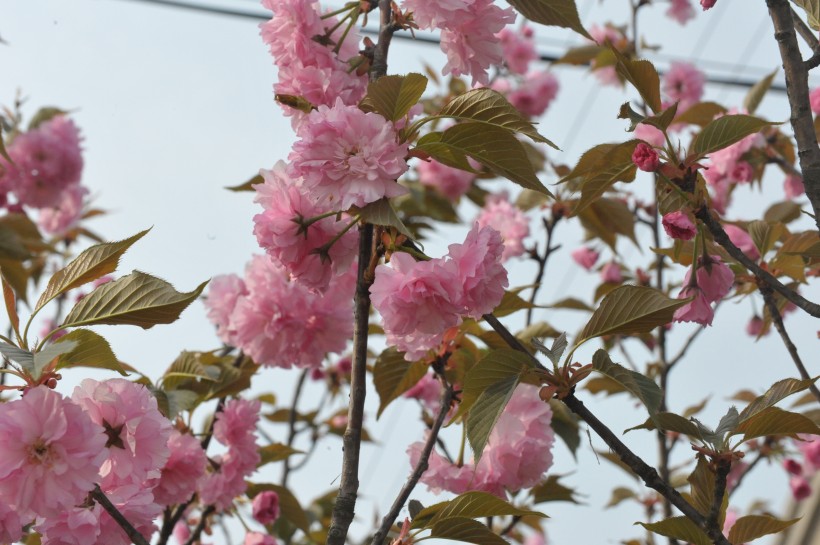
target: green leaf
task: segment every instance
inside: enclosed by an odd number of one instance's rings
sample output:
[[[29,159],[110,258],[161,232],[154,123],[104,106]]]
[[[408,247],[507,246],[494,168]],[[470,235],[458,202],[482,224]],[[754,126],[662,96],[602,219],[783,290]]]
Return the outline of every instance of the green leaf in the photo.
[[[479,491],[470,491],[462,494],[451,500],[438,503],[420,510],[413,518],[412,527],[419,529],[430,528],[437,524],[448,520],[481,518],[491,516],[530,516],[547,517],[542,512],[520,509],[492,494]]]
[[[754,113],[765,95],[769,89],[779,69],[776,69],[751,87],[744,99],[743,104],[744,108],[750,115]]]
[[[738,519],[729,531],[728,540],[732,543],[746,543],[763,536],[780,532],[794,524],[800,520],[799,518],[788,520],[779,520],[768,515],[747,515]]]
[[[746,407],[741,411],[740,416],[741,422],[745,421],[766,409],[773,406],[783,399],[792,395],[808,389],[818,378],[804,380],[789,378],[775,383],[762,395],[756,398]]]
[[[532,122],[522,116],[518,110],[508,102],[502,94],[489,88],[479,88],[467,92],[453,99],[435,117],[446,117],[483,124],[495,128],[499,128],[526,135],[534,141],[547,144],[556,149],[560,149],[545,137],[538,133]]]
[[[478,464],[493,428],[519,383],[520,375],[512,375],[487,387],[479,396],[471,408],[466,420],[466,430],[467,436],[474,453],[475,463]]]
[[[726,108],[719,104],[712,102],[700,102],[687,109],[675,118],[674,123],[678,123],[698,125],[704,127],[714,120],[717,115],[727,112]]]
[[[534,503],[541,503],[559,501],[563,501],[577,504],[581,503],[575,497],[576,491],[563,485],[559,481],[565,475],[556,475],[554,474],[547,477],[547,479],[534,487],[529,491]]]
[[[517,292],[511,291],[505,291],[501,301],[492,312],[497,317],[502,317],[524,309],[536,308],[536,305],[533,304],[520,297]]]
[[[773,123],[750,115],[735,114],[737,115],[725,115],[712,121],[695,137],[692,147],[692,151],[695,157],[701,157],[715,151],[723,149],[739,141],[747,136],[758,132],[765,127],[775,124]]]
[[[200,295],[207,282],[201,284],[191,292],[183,293],[177,292],[168,282],[139,271],[135,271],[129,275],[100,286],[77,303],[67,315],[61,327],[67,328],[80,326],[105,324],[112,325],[124,324],[135,325],[148,329],[157,324],[166,324],[174,322],[188,305]]]
[[[258,468],[270,463],[284,460],[295,454],[303,454],[303,452],[285,444],[279,443],[272,443],[258,449],[260,456],[260,461],[256,468]]]
[[[522,375],[528,369],[534,368],[530,357],[518,351],[507,348],[501,348],[490,352],[469,370],[465,377],[461,401],[458,411],[452,420],[454,421],[468,411],[483,392],[494,384]]]
[[[784,231],[784,226],[781,224],[771,224],[764,221],[757,220],[750,222],[747,226],[747,231],[762,257],[773,247]]]
[[[532,344],[541,352],[547,356],[554,365],[558,365],[558,362],[568,346],[567,337],[566,332],[562,332],[559,336],[554,339],[551,346],[549,348],[537,339],[532,339]]]
[[[677,102],[671,105],[655,116],[651,116],[644,119],[643,123],[653,126],[663,131],[666,131],[673,121],[677,112],[678,104]]]
[[[595,352],[592,361],[593,369],[609,377],[621,384],[636,397],[643,402],[651,416],[655,416],[660,408],[663,396],[662,391],[656,383],[647,377],[639,373],[612,362],[606,351],[600,349]]]
[[[9,359],[17,363],[30,372],[34,367],[34,354],[31,352],[9,344],[0,341],[0,352]]]
[[[265,483],[261,484],[248,483],[247,496],[252,499],[261,492],[268,490],[276,492],[279,497],[281,514],[288,521],[307,534],[309,531],[310,521],[296,498],[290,490],[284,487],[278,485]]]
[[[200,396],[195,392],[188,390],[178,390],[166,391],[149,387],[149,388],[157,400],[158,406],[161,412],[168,418],[172,420],[176,418],[178,414],[184,411],[189,411],[196,407],[199,402]]]
[[[416,149],[423,151],[440,162],[456,168],[463,168],[467,155],[483,164],[499,176],[507,178],[525,188],[552,195],[537,177],[524,148],[511,132],[505,129],[490,125],[480,125],[476,123],[461,123],[449,128],[442,133],[430,133],[424,136],[418,141]]]
[[[625,500],[634,498],[638,497],[636,493],[632,490],[628,488],[624,487],[617,487],[613,490],[609,502],[603,508],[610,508],[616,506]]]
[[[367,93],[359,106],[364,112],[376,112],[388,120],[395,122],[406,116],[409,111],[420,99],[426,88],[428,80],[422,74],[410,73],[405,76],[395,75],[387,75],[369,83]]]
[[[617,59],[616,70],[624,79],[628,81],[634,86],[646,103],[656,114],[661,112],[662,108],[662,104],[660,94],[660,79],[656,69],[652,63],[646,60],[640,59],[630,59],[611,45],[610,49]]]
[[[399,232],[409,238],[413,238],[411,233],[398,216],[392,206],[388,198],[383,198],[368,204],[359,210],[362,220],[371,223],[382,226],[393,227]]]
[[[648,332],[671,321],[675,310],[686,304],[688,300],[671,299],[655,288],[626,285],[617,288],[605,296],[580,335],[576,346],[589,339],[603,335],[622,334],[635,334]]]
[[[615,250],[618,235],[625,236],[637,244],[635,233],[635,217],[626,204],[617,199],[599,198],[582,210],[578,216],[583,226],[591,235],[599,238]],[[580,206],[580,204],[576,206],[576,211]],[[632,168],[633,174],[636,169]]]
[[[507,541],[493,532],[484,524],[468,518],[451,518],[434,524],[431,529],[431,536],[437,538],[476,544],[477,545],[508,545]]]
[[[262,175],[257,174],[245,182],[239,185],[225,187],[225,189],[235,192],[246,192],[255,191],[254,185],[264,183],[264,179]]]
[[[570,29],[587,38],[592,39],[581,23],[574,0],[508,0],[508,3],[529,20],[548,26],[556,26]]]
[[[53,106],[52,106],[48,106],[44,107],[41,107],[32,117],[29,123],[28,128],[29,131],[34,130],[44,123],[45,123],[60,115],[64,115],[70,112]]]
[[[171,364],[164,374],[161,380],[161,385],[164,390],[173,390],[181,387],[192,390],[191,384],[199,380],[212,381],[217,380],[220,374],[219,369],[215,366],[209,368],[202,364],[199,352],[182,351]]]
[[[783,435],[794,436],[801,433],[812,434],[820,434],[820,427],[812,420],[804,415],[783,410],[776,407],[769,407],[752,416],[744,419],[733,432],[732,435],[743,434],[743,442],[754,438],[772,435]]]
[[[402,352],[390,347],[381,353],[376,360],[372,373],[375,387],[379,396],[380,402],[377,414],[377,419],[390,403],[412,387],[428,372],[429,364],[425,361],[410,362],[406,361]]]
[[[124,376],[128,375],[126,368],[117,358],[112,350],[108,341],[98,334],[90,330],[84,329],[76,329],[57,339],[53,344],[59,344],[66,341],[76,342],[76,347],[60,356],[56,368],[58,370],[66,368],[83,367],[112,370]]]
[[[122,241],[98,244],[88,248],[82,252],[64,268],[52,275],[45,290],[39,299],[35,308],[35,312],[58,296],[74,288],[78,287],[115,271],[119,263],[120,256],[138,240],[148,233],[148,229]]]
[[[693,522],[685,516],[678,516],[654,523],[636,523],[657,534],[673,538],[696,545],[712,545],[711,539]]]
[[[630,121],[629,127],[626,130],[626,132],[634,132],[635,128],[647,117],[635,111],[631,106],[630,102],[626,102],[621,105],[617,118],[620,119],[626,119]]]
[[[581,184],[581,199],[573,210],[573,215],[577,215],[587,207],[597,201],[601,195],[607,191],[617,182],[632,182],[635,178],[637,167],[631,158],[635,148],[640,141],[636,140],[630,140],[617,146],[604,156],[596,168]]]
[[[701,515],[708,516],[714,500],[714,493],[716,477],[714,472],[709,466],[705,459],[702,455],[698,455],[697,460],[696,467],[687,479],[690,485],[690,489],[691,503]],[[728,506],[728,494],[724,494],[723,502]],[[723,513],[725,516],[725,509]]]
[[[32,255],[26,247],[17,231],[15,231],[12,227],[4,225],[0,225],[0,258],[9,260],[20,261],[27,259]]]
[[[820,30],[820,0],[791,0],[805,11],[807,15],[807,20],[810,27],[815,30]]]
[[[654,419],[648,419],[642,424],[624,431],[631,431],[641,429],[653,430],[659,428],[666,431],[672,431],[684,434],[692,438],[701,439],[701,435],[697,426],[688,419],[674,413],[668,412],[660,412],[655,415]]]

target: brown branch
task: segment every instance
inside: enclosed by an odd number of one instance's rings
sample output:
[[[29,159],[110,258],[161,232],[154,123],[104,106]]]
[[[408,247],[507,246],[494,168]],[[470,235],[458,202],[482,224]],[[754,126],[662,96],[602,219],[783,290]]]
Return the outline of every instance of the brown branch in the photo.
[[[820,50],[820,43],[814,32],[791,6],[790,6],[794,27],[796,31],[806,43],[812,51],[814,55],[817,55]]]
[[[706,207],[701,207],[694,211],[695,216],[708,228],[716,243],[723,247],[727,252],[732,257],[755,275],[759,282],[765,283],[784,297],[812,316],[820,318],[820,305],[809,301],[793,290],[784,285],[770,273],[762,268],[747,256],[731,241],[718,220],[714,218]]]
[[[212,504],[211,506],[209,506],[202,512],[200,520],[194,530],[190,535],[188,540],[186,541],[185,545],[193,545],[198,542],[205,527],[207,523],[207,519],[211,514],[215,512],[215,508]]]
[[[820,148],[817,141],[809,99],[808,70],[802,58],[797,41],[795,30],[795,21],[789,0],[765,0],[774,26],[774,36],[777,41],[784,69],[791,114],[790,121],[798,146],[798,154],[806,192],[814,212],[816,226],[820,229]]]
[[[143,535],[135,529],[133,525],[128,521],[111,501],[107,497],[97,484],[91,494],[95,501],[100,504],[103,508],[125,532],[134,544],[139,545],[149,545],[149,543]]]
[[[646,463],[626,446],[613,432],[585,407],[583,403],[572,394],[562,400],[570,410],[586,422],[621,460],[625,464],[637,475],[643,480],[646,486],[657,491],[673,505],[705,532],[715,545],[731,545],[721,531],[709,527],[708,520],[689,503],[668,483],[660,478],[657,471]]]
[[[802,378],[806,380],[812,379],[804,365],[797,351],[796,347],[791,340],[785,328],[780,312],[774,299],[772,291],[770,287],[766,285],[760,285],[759,290],[764,299],[765,304],[772,319],[772,323],[779,334]],[[809,389],[820,403],[820,391],[815,384],[810,384]]]
[[[721,532],[721,527],[719,523],[721,508],[726,490],[727,477],[731,467],[731,461],[727,459],[719,459],[716,464],[716,474],[713,499],[707,519],[708,527],[713,531]]]
[[[538,269],[536,274],[532,291],[530,295],[529,302],[534,305],[546,268],[547,263],[552,253],[560,249],[561,245],[553,246],[552,241],[554,228],[559,218],[553,220],[549,220],[545,217],[541,219],[547,233],[546,244],[543,257],[537,253],[537,244],[532,251],[533,256],[538,263]],[[532,319],[533,307],[527,309],[526,325],[530,326]]]
[[[305,368],[300,375],[297,383],[288,418],[288,433],[287,446],[292,447],[296,433],[295,425],[297,418],[297,407],[309,370]],[[284,461],[281,482],[282,487],[287,487],[287,482],[291,469],[289,456]]]
[[[372,224],[366,224],[360,227],[358,265],[354,313],[354,343],[351,374],[350,397],[348,409],[348,421],[343,437],[343,457],[341,478],[339,492],[334,504],[326,545],[344,545],[354,515],[359,483],[358,476],[359,462],[366,390],[366,366],[368,335],[368,326],[370,306],[369,288],[372,281],[372,271],[369,271],[373,250],[374,228]]]
[[[428,467],[428,461],[438,437],[439,432],[448,413],[453,399],[453,387],[447,383],[441,398],[441,407],[424,446],[419,459],[413,471],[401,489],[389,511],[382,520],[381,525],[372,538],[371,545],[382,545],[389,531],[419,480]]]
[[[510,347],[514,349],[529,355],[536,367],[540,369],[546,369],[531,353],[521,342],[517,337],[516,337],[502,324],[498,320],[494,315],[489,313],[483,315],[484,320],[489,324]]]

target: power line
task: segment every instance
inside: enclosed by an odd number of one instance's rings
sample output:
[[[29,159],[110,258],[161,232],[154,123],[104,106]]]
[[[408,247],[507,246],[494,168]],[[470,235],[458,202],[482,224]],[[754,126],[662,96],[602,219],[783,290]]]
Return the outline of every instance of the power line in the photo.
[[[130,0],[136,2],[212,14],[261,21],[270,19],[270,14],[247,10],[207,5],[202,5],[176,0]],[[712,74],[706,74],[706,83],[737,87],[750,88],[756,84],[758,80],[752,80],[730,76],[724,76]],[[395,34],[393,39],[410,40],[423,44],[439,45],[439,39],[433,36],[421,35],[412,36],[408,34]],[[546,53],[539,53],[540,61],[549,62],[558,61],[561,57],[557,55]],[[781,93],[786,93],[786,86],[779,83],[772,83],[770,91]],[[366,28],[359,29],[364,34],[374,36],[378,34],[377,30]],[[666,70],[658,68],[658,72],[661,76],[665,74]],[[676,60],[670,58],[670,63]]]

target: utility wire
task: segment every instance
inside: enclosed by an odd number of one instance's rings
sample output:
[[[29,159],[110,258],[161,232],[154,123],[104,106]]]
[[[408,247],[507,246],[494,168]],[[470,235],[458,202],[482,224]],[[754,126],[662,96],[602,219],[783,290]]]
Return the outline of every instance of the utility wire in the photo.
[[[136,2],[213,14],[248,19],[256,21],[264,21],[270,18],[269,14],[246,10],[216,6],[202,5],[175,0],[130,0]],[[750,88],[757,83],[757,80],[752,80],[730,76],[724,76],[712,74],[706,74],[706,83],[745,88]],[[394,39],[407,40],[412,40],[418,43],[437,45],[441,42],[434,36],[420,35],[412,36],[406,33],[398,33],[394,35]],[[559,60],[562,56],[546,53],[539,53],[540,61],[549,62],[554,62]],[[772,83],[770,91],[780,93],[786,93],[785,85],[778,83]],[[363,34],[372,35],[378,35],[378,30],[365,28],[359,29]],[[658,69],[659,75],[664,75],[666,70]]]

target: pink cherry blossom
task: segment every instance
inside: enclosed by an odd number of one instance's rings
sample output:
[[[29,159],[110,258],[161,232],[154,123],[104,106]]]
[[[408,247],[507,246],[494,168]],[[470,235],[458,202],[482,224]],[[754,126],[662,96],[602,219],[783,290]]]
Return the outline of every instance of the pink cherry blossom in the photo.
[[[623,280],[623,275],[620,266],[614,262],[610,262],[603,265],[600,272],[601,281],[608,283],[621,283]]]
[[[500,302],[508,285],[507,272],[501,264],[504,247],[500,233],[491,227],[475,223],[468,233],[463,244],[449,244],[448,257],[452,259],[456,265],[459,282],[461,286],[458,302],[462,308],[461,314],[477,319],[493,310]]]
[[[734,283],[734,274],[730,268],[722,262],[721,258],[717,256],[710,256],[707,264],[702,257],[698,261],[698,266],[696,274],[697,284],[705,297],[709,303],[719,301],[728,294]],[[690,279],[691,268],[687,273],[684,283],[688,283]]]
[[[261,403],[257,400],[234,399],[226,403],[222,411],[217,416],[213,431],[215,437],[221,444],[229,446],[240,445],[255,441],[255,431],[258,420]]]
[[[275,491],[269,490],[265,490],[260,493],[253,499],[252,506],[252,515],[254,519],[260,523],[265,525],[274,523],[279,517],[280,513],[279,496]]]
[[[198,439],[189,434],[183,434],[174,429],[168,439],[169,457],[161,471],[161,475],[154,488],[153,492],[156,502],[163,505],[181,504],[189,500],[195,491],[197,481],[206,473],[207,457]]]
[[[703,94],[705,78],[704,74],[693,65],[685,62],[673,62],[670,66],[669,71],[663,76],[662,85],[662,90],[667,97],[673,102],[678,102],[678,113],[681,113],[700,101]]]
[[[395,182],[408,168],[405,160],[408,144],[398,144],[398,137],[393,125],[377,113],[365,113],[356,106],[347,106],[339,99],[332,107],[321,106],[309,115],[307,122],[299,127],[297,134],[299,139],[294,145],[290,156],[295,176],[301,176],[306,190],[320,203],[333,209],[346,210],[352,206],[363,206],[384,197],[393,197],[406,193],[407,189]]]
[[[583,246],[572,251],[571,254],[572,259],[579,265],[588,270],[591,270],[599,258],[599,253],[593,249]]]
[[[552,72],[536,70],[528,72],[516,89],[507,93],[507,98],[510,103],[523,114],[533,118],[543,115],[557,95],[559,88],[559,82]]]
[[[318,220],[305,227],[299,223],[329,212],[326,208],[317,206],[299,180],[292,180],[285,162],[280,161],[270,170],[260,170],[265,182],[254,186],[258,195],[255,200],[263,206],[264,211],[254,217],[254,233],[260,246],[286,269],[292,277],[309,288],[320,291],[327,289],[332,274],[345,274],[354,260],[358,237],[353,229],[342,234],[351,219],[332,216]],[[339,236],[322,256],[314,252]]]
[[[174,537],[180,545],[185,545],[190,537],[190,529],[188,525],[184,520],[180,520],[174,527],[173,532]]]
[[[475,178],[475,174],[448,166],[431,159],[432,160],[417,162],[416,169],[419,177],[419,181],[424,185],[431,187],[437,188],[443,195],[451,200],[456,201],[469,190],[472,182]]]
[[[731,224],[726,224],[722,226],[732,242],[736,246],[752,260],[756,260],[760,258],[760,254],[754,242],[749,234],[741,228]]]
[[[473,4],[476,0],[443,0],[435,2],[430,2],[426,0],[401,0],[403,10],[411,11],[413,15],[413,20],[422,28],[428,29],[437,28],[444,28],[452,25],[454,21],[466,16],[469,6]]]
[[[547,539],[545,534],[541,532],[536,532],[528,535],[523,541],[523,545],[548,545]]]
[[[605,46],[608,42],[621,52],[629,45],[629,42],[622,32],[610,25],[602,26],[593,23],[587,30],[592,37],[594,42],[600,46]],[[609,65],[603,66],[597,66],[594,59],[590,65],[594,74],[601,84],[613,86],[621,86],[622,83],[614,66]]]
[[[764,329],[764,322],[760,316],[755,315],[751,318],[747,324],[746,328],[746,332],[749,336],[756,337],[760,336]]]
[[[72,399],[85,410],[94,422],[104,428],[107,436],[107,457],[100,471],[104,483],[141,483],[148,479],[157,478],[169,457],[168,440],[171,430],[171,424],[158,410],[156,399],[144,385],[117,378],[101,382],[86,378],[73,392]]]
[[[798,476],[803,474],[803,468],[801,464],[796,460],[792,458],[788,458],[783,460],[783,467],[789,474],[793,475]]]
[[[248,295],[244,281],[234,273],[230,275],[222,275],[214,277],[209,284],[209,290],[208,295],[205,299],[205,304],[208,310],[207,315],[210,321],[217,326],[217,334],[222,341],[229,345],[237,345],[236,333],[232,328],[231,317],[239,297]]]
[[[750,163],[746,161],[737,161],[728,176],[737,183],[748,183],[754,179],[754,170]]]
[[[417,383],[403,394],[403,397],[413,399],[419,400],[427,411],[433,414],[439,413],[440,405],[441,392],[442,388],[441,383],[436,378],[434,374],[428,373],[421,378]]]
[[[247,266],[245,278],[241,283],[231,280],[227,290],[221,282],[214,301],[207,302],[211,309],[208,316],[218,324],[224,340],[240,348],[259,364],[289,368],[294,364],[303,367],[319,366],[327,353],[343,351],[352,333],[352,298],[355,287],[355,272],[353,268],[344,275],[333,277],[324,293],[318,294],[291,280],[286,270],[266,256],[255,256]],[[234,299],[237,286],[243,289]],[[233,308],[228,305],[233,300]]]
[[[701,289],[697,286],[685,286],[677,297],[680,299],[685,299],[693,296],[693,300],[679,308],[674,313],[673,319],[677,322],[694,322],[705,326],[711,324],[714,316],[714,312],[710,303],[704,295]]]
[[[636,147],[632,155],[632,162],[641,170],[647,172],[654,172],[659,168],[660,164],[659,156],[656,150],[644,142],[639,142]]]
[[[55,207],[41,208],[39,213],[37,222],[41,229],[46,232],[52,234],[62,234],[78,224],[81,218],[83,210],[83,199],[90,192],[87,188],[79,184],[73,184],[65,189],[62,193],[60,201]]]
[[[472,75],[472,84],[480,83],[485,85],[489,84],[488,68],[493,65],[500,65],[504,59],[501,45],[496,35],[508,24],[514,22],[516,16],[512,8],[501,9],[491,0],[472,0],[463,14],[459,12],[457,17],[449,21],[442,28],[440,40],[441,50],[447,55],[447,62],[441,72],[445,75],[450,74],[454,76],[465,75]]]
[[[814,114],[820,114],[820,87],[818,87],[813,89],[810,93],[810,108]]]
[[[820,470],[820,436],[814,435],[801,435],[800,437],[804,440],[797,443],[798,448],[804,456],[804,464],[805,464],[813,468],[813,470]]]
[[[43,545],[80,545],[95,544],[99,542],[100,528],[100,517],[103,509],[96,504],[86,507],[73,507],[56,515],[46,518],[34,528],[41,534]]]
[[[691,4],[691,0],[671,0],[670,6],[666,12],[666,15],[680,24],[684,26],[687,22],[695,17],[695,11]]]
[[[639,123],[636,127],[634,133],[635,138],[643,140],[655,147],[660,147],[664,145],[665,139],[663,132],[654,126],[643,123]]]
[[[807,479],[801,476],[792,476],[789,481],[789,485],[793,496],[796,501],[801,501],[811,496],[812,491],[811,486]]]
[[[474,467],[470,464],[466,464],[460,467],[450,462],[435,450],[433,450],[428,461],[428,467],[421,477],[421,482],[427,485],[432,492],[439,493],[445,490],[456,494],[460,494],[472,489],[470,485],[474,480]],[[414,442],[407,449],[411,466],[414,467],[418,464],[424,444],[423,442]]]
[[[704,11],[710,9],[715,5],[717,0],[700,0],[700,3]]]
[[[787,199],[793,199],[801,195],[805,194],[805,189],[802,176],[794,174],[788,174],[784,181],[784,194]]]
[[[714,183],[722,176],[730,179],[730,181],[739,181],[731,176],[734,175],[747,175],[747,171],[742,166],[740,171],[736,171],[736,167],[746,153],[752,149],[762,147],[766,145],[766,141],[762,134],[758,133],[754,133],[747,136],[735,143],[725,148],[711,153],[709,157],[710,161],[709,170],[714,170],[714,172],[705,171],[704,176],[712,177],[712,182],[707,177],[707,182]],[[746,113],[742,110],[729,110],[728,114]]]
[[[529,220],[519,208],[509,202],[506,193],[495,195],[489,195],[485,200],[485,204],[475,221],[481,226],[489,226],[498,231],[501,235],[504,245],[501,261],[505,262],[510,258],[522,255],[525,251],[523,244],[523,239],[530,235]]]
[[[272,535],[265,534],[258,532],[251,532],[247,533],[243,542],[243,545],[278,545],[276,540]]]
[[[504,63],[512,74],[525,74],[529,68],[529,64],[534,60],[538,58],[533,39],[533,32],[531,28],[525,26],[518,29],[513,29],[508,27],[503,28],[496,36],[500,41],[504,59]]]
[[[106,436],[102,427],[96,424],[81,407],[44,386],[40,386],[27,391],[21,399],[0,404],[0,497],[15,507],[21,517],[29,513],[44,517],[51,516],[82,502],[98,480],[98,472],[106,456]]]
[[[20,540],[22,536],[22,528],[26,522],[22,521],[17,510],[11,507],[4,502],[0,500],[0,543],[14,543]]]
[[[666,232],[671,238],[683,240],[690,240],[694,238],[697,233],[697,229],[688,214],[680,210],[663,215],[662,224]]]

